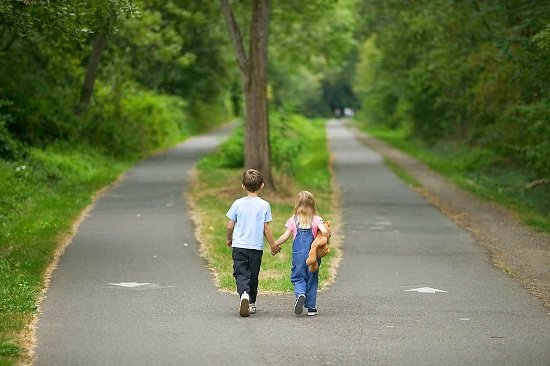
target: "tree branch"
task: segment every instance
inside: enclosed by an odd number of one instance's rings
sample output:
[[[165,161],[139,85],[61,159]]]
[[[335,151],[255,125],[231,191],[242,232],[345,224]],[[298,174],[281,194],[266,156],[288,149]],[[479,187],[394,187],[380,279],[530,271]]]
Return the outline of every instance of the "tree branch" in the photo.
[[[246,78],[248,77],[248,63],[249,63],[244,47],[241,32],[235,18],[228,0],[220,0],[221,9],[227,24],[228,29],[236,52],[237,60],[240,69],[243,77]]]

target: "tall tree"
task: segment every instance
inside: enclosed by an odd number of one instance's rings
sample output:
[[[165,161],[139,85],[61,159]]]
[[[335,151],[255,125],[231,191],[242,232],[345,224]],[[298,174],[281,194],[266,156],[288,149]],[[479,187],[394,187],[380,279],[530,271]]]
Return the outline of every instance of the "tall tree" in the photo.
[[[85,111],[89,104],[92,97],[95,82],[101,58],[107,42],[106,37],[102,32],[95,37],[92,49],[92,51],[89,58],[85,76],[81,91],[79,103],[76,109],[76,113],[79,114],[84,111]]]
[[[253,0],[251,14],[249,39],[250,39],[248,54],[245,49],[242,34],[228,0],[220,0],[222,11],[233,43],[240,72],[245,104],[245,167],[259,169],[264,175],[265,182],[268,187],[275,188],[272,174],[270,145],[269,140],[269,125],[267,99],[267,60],[269,26],[271,6],[271,0]]]
[[[90,56],[88,60],[85,76],[81,90],[79,102],[76,108],[76,113],[79,114],[87,108],[92,98],[94,86],[102,56],[107,44],[107,37],[112,33],[115,26],[125,16],[129,16],[134,15],[135,10],[132,0],[101,0],[97,2],[95,12],[95,21],[94,28],[95,35]]]

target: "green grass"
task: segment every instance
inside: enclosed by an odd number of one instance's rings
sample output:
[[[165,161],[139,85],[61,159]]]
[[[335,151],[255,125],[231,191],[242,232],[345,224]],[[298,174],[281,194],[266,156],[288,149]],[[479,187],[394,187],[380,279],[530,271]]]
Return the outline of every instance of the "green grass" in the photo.
[[[259,195],[271,203],[273,220],[271,226],[275,239],[283,233],[286,220],[291,216],[296,193],[301,190],[309,190],[315,195],[320,215],[326,220],[334,221],[333,228],[337,227],[337,214],[333,208],[333,198],[329,165],[329,154],[327,150],[324,125],[324,121],[312,121],[297,117],[292,117],[285,121],[289,129],[284,129],[289,148],[301,147],[288,166],[288,159],[284,165],[285,174],[278,170],[274,171],[276,191],[265,190]],[[223,290],[235,291],[235,281],[232,275],[232,266],[231,249],[225,245],[226,225],[227,219],[225,215],[234,200],[243,196],[244,192],[240,186],[243,168],[224,168],[214,162],[222,160],[217,157],[219,152],[204,158],[198,165],[197,183],[191,193],[198,222],[199,235],[203,246],[203,253],[210,267],[216,274],[218,286]],[[275,256],[271,255],[266,242],[262,264],[259,287],[260,292],[291,292],[293,288],[290,282],[291,258],[291,238],[282,247],[281,252]],[[331,263],[338,255],[338,250],[333,247],[331,253],[323,259],[320,269],[320,283],[323,288],[331,278]],[[220,151],[227,151],[232,149],[222,146]],[[281,141],[281,136],[274,136],[275,140]],[[229,143],[236,143],[231,138]],[[281,132],[273,131],[275,135]],[[287,171],[293,172],[290,176]]]
[[[550,233],[550,186],[546,185],[530,189],[525,188],[527,184],[535,179],[530,172],[503,161],[489,150],[481,147],[472,148],[461,144],[449,142],[433,146],[428,146],[419,141],[407,137],[409,132],[405,129],[392,130],[386,127],[377,125],[362,125],[359,127],[372,136],[380,139],[426,163],[429,167],[446,176],[459,186],[487,200],[495,202],[516,212],[524,224],[528,225],[537,230]],[[396,164],[389,163],[394,168]]]
[[[93,193],[116,179],[122,172],[130,166],[129,162],[113,160],[85,147],[56,146],[44,150],[30,149],[23,160],[15,162],[0,160],[0,249],[0,365],[12,365],[21,357],[27,357],[25,348],[20,339],[22,330],[29,324],[37,310],[37,303],[43,287],[43,273],[52,260],[55,251],[63,237],[69,234],[73,222],[83,208],[90,204]]]

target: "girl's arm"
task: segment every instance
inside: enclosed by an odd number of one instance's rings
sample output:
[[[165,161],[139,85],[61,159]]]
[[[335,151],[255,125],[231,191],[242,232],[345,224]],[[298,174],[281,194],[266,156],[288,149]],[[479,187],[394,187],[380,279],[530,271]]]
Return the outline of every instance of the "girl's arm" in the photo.
[[[264,223],[264,235],[268,242],[271,248],[271,254],[273,255],[277,254],[280,250],[280,247],[275,243],[272,232],[271,228],[268,222]]]
[[[318,225],[318,229],[322,232],[320,233],[328,239],[329,239],[331,235],[329,230],[327,228],[323,223],[321,223]]]
[[[287,227],[285,231],[275,242],[276,245],[280,245],[287,241],[290,236],[291,232],[292,231],[288,228]]]

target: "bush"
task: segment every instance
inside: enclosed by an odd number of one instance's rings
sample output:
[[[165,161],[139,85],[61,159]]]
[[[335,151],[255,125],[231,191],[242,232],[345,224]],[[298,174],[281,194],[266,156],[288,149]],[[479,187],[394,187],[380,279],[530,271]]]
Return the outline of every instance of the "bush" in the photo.
[[[155,149],[175,143],[190,134],[191,128],[186,113],[186,104],[184,100],[178,97],[159,94],[151,91],[131,90],[129,94],[124,96],[119,100],[112,98],[113,92],[104,88],[97,91],[96,103],[87,114],[84,131],[84,135],[88,137],[93,145],[100,146],[106,151],[117,156],[141,156]]]
[[[547,136],[550,136],[550,125],[547,118],[550,114],[550,104],[544,101],[530,105],[513,105],[507,108],[494,125],[487,132],[489,136],[493,136],[490,141],[492,147],[497,153],[514,161],[524,166],[533,172],[533,178],[546,178],[550,177],[550,141]]]
[[[0,158],[11,160],[16,159],[20,156],[21,152],[21,147],[19,143],[14,139],[7,129],[6,126],[10,118],[9,115],[0,113]],[[3,101],[0,99],[0,107]]]
[[[293,115],[289,116],[284,116],[274,112],[270,117],[270,131],[271,161],[273,168],[283,173],[291,175],[294,173],[295,165],[295,161],[302,147],[299,142],[299,138],[301,133],[297,127],[301,123],[308,122],[305,118]],[[205,157],[199,162],[200,167],[235,168],[244,167],[244,127],[241,121],[231,136],[219,146],[216,152]]]
[[[204,168],[208,167],[217,168],[226,168],[228,169],[244,167],[244,128],[241,120],[229,138],[224,141],[217,149],[214,153],[206,155],[199,161],[198,166]]]

